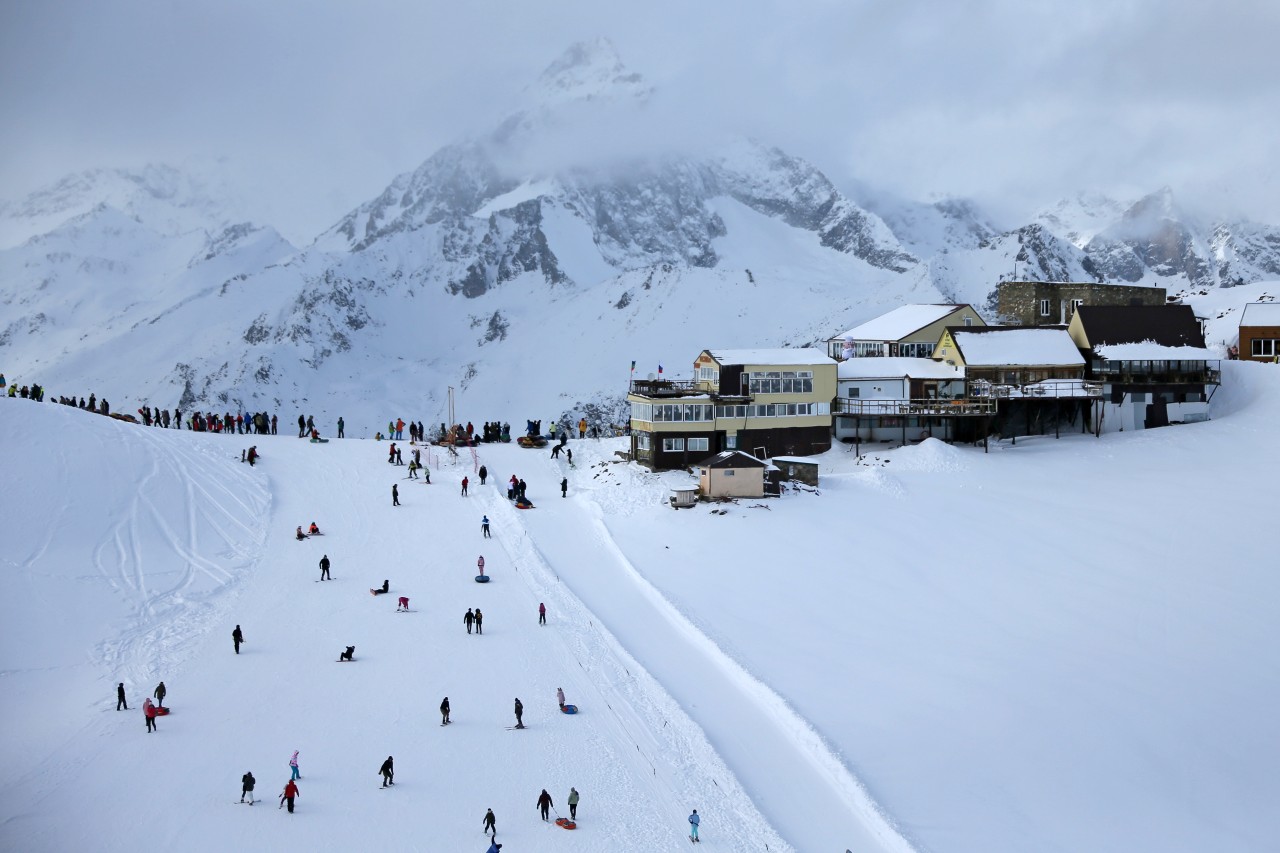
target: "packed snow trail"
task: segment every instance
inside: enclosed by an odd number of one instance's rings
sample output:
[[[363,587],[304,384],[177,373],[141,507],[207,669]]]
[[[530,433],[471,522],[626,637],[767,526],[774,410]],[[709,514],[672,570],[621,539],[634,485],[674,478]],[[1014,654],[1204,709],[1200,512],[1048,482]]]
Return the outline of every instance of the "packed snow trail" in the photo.
[[[618,547],[602,520],[602,508],[588,496],[563,499],[558,494],[541,502],[536,512],[520,513],[543,560],[593,614],[603,620],[622,644],[704,730],[721,757],[780,833],[798,850],[838,849],[908,851],[912,849],[828,745],[779,696],[733,661],[638,573]],[[609,443],[574,441],[574,468],[543,455],[541,479],[557,482],[562,475],[570,478],[570,488],[588,477]]]

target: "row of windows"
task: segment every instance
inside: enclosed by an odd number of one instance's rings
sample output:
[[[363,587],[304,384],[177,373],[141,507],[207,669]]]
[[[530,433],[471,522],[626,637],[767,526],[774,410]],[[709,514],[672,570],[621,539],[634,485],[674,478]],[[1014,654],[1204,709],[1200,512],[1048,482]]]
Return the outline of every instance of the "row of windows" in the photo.
[[[709,438],[705,437],[691,437],[687,439],[683,438],[664,438],[662,442],[662,448],[663,452],[683,452],[686,448],[687,442],[687,449],[692,452],[709,452]]]
[[[829,403],[780,403],[774,404],[715,406],[716,418],[727,419],[734,419],[772,417],[799,417],[829,414]]]
[[[714,383],[718,383],[719,379],[719,371],[714,367],[700,367],[695,370],[695,378],[700,381],[708,381]]]
[[[936,345],[935,343],[903,343],[899,345],[899,355],[902,357],[911,357],[926,358],[931,357]]]
[[[813,388],[812,371],[770,371],[747,374],[743,374],[743,384],[750,394],[812,393]]]
[[[652,422],[699,422],[712,420],[714,407],[710,404],[667,404],[631,403],[631,416],[633,420]]]

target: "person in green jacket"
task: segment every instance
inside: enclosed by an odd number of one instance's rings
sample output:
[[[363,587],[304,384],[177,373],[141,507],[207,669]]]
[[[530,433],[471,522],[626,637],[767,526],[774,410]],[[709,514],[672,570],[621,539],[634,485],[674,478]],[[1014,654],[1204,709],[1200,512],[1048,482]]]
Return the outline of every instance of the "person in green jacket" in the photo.
[[[570,816],[572,820],[576,821],[576,811],[579,800],[579,795],[575,788],[571,787],[567,800],[570,810]]]
[[[344,419],[341,417],[339,417],[337,423],[337,438],[344,438]]]

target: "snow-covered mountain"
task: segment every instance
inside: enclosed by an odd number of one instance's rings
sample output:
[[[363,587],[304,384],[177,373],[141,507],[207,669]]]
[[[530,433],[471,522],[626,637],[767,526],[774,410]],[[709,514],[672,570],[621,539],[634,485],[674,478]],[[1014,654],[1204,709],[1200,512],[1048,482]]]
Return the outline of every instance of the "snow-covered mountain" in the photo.
[[[138,174],[102,171],[74,177],[2,210],[8,233],[36,235],[0,253],[0,360],[10,375],[28,376],[56,389],[190,408],[300,408],[373,426],[390,410],[431,421],[442,420],[449,386],[468,412],[516,409],[544,419],[589,404],[617,408],[631,360],[646,374],[662,362],[678,372],[703,346],[810,344],[906,301],[960,300],[985,307],[999,279],[1099,279],[1187,288],[1248,282],[1280,272],[1280,228],[1191,218],[1166,189],[1131,204],[1084,193],[1019,224],[998,223],[975,203],[956,199],[924,204],[881,199],[861,203],[842,191],[815,165],[759,140],[745,139],[696,147],[661,144],[609,148],[590,135],[603,125],[644,136],[662,95],[622,63],[609,41],[577,44],[549,66],[491,132],[446,146],[335,223],[301,253],[271,229],[227,216],[237,206],[198,181],[161,166]],[[557,400],[528,376],[554,374]]]

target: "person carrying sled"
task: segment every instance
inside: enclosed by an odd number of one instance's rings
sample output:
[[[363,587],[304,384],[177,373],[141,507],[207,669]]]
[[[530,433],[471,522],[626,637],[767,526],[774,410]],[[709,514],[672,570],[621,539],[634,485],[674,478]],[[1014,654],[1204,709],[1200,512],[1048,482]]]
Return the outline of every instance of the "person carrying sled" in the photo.
[[[488,808],[482,822],[482,831],[496,838],[496,818],[491,808]]]
[[[232,633],[233,644],[235,652],[238,656],[240,645],[244,642],[242,631],[239,625],[237,624]]]
[[[381,766],[379,772],[383,777],[382,787],[386,787],[394,784],[393,778],[394,774],[393,765],[393,760],[392,756],[388,756]]]
[[[158,708],[163,708],[164,697],[168,694],[163,681],[160,681],[153,694],[157,701]]]
[[[292,755],[288,763],[291,770],[291,781],[294,780],[300,779],[299,763],[298,761],[299,751],[295,750]]]
[[[442,715],[442,725],[446,725],[450,723],[449,715],[450,713],[450,704],[447,695],[443,700],[440,706],[440,711]]]
[[[243,804],[246,795],[248,795],[250,805],[254,804],[253,792],[256,782],[254,777],[251,772],[246,772],[242,777],[242,792],[240,800]]]
[[[294,813],[294,803],[295,797],[300,797],[300,792],[293,779],[291,779],[286,784],[280,798],[281,806],[287,805],[287,809],[290,814]]]
[[[464,625],[468,634],[471,635],[475,617],[473,610],[469,608],[463,618]]]
[[[523,705],[517,696],[514,702],[514,711],[517,721],[516,728],[524,728],[522,721]]]
[[[549,817],[549,811],[553,804],[552,800],[546,789],[542,789],[536,805],[540,812],[543,821],[547,821]]]
[[[320,580],[323,581],[332,579],[330,575],[330,561],[326,553],[319,562],[319,566],[321,570]]]

